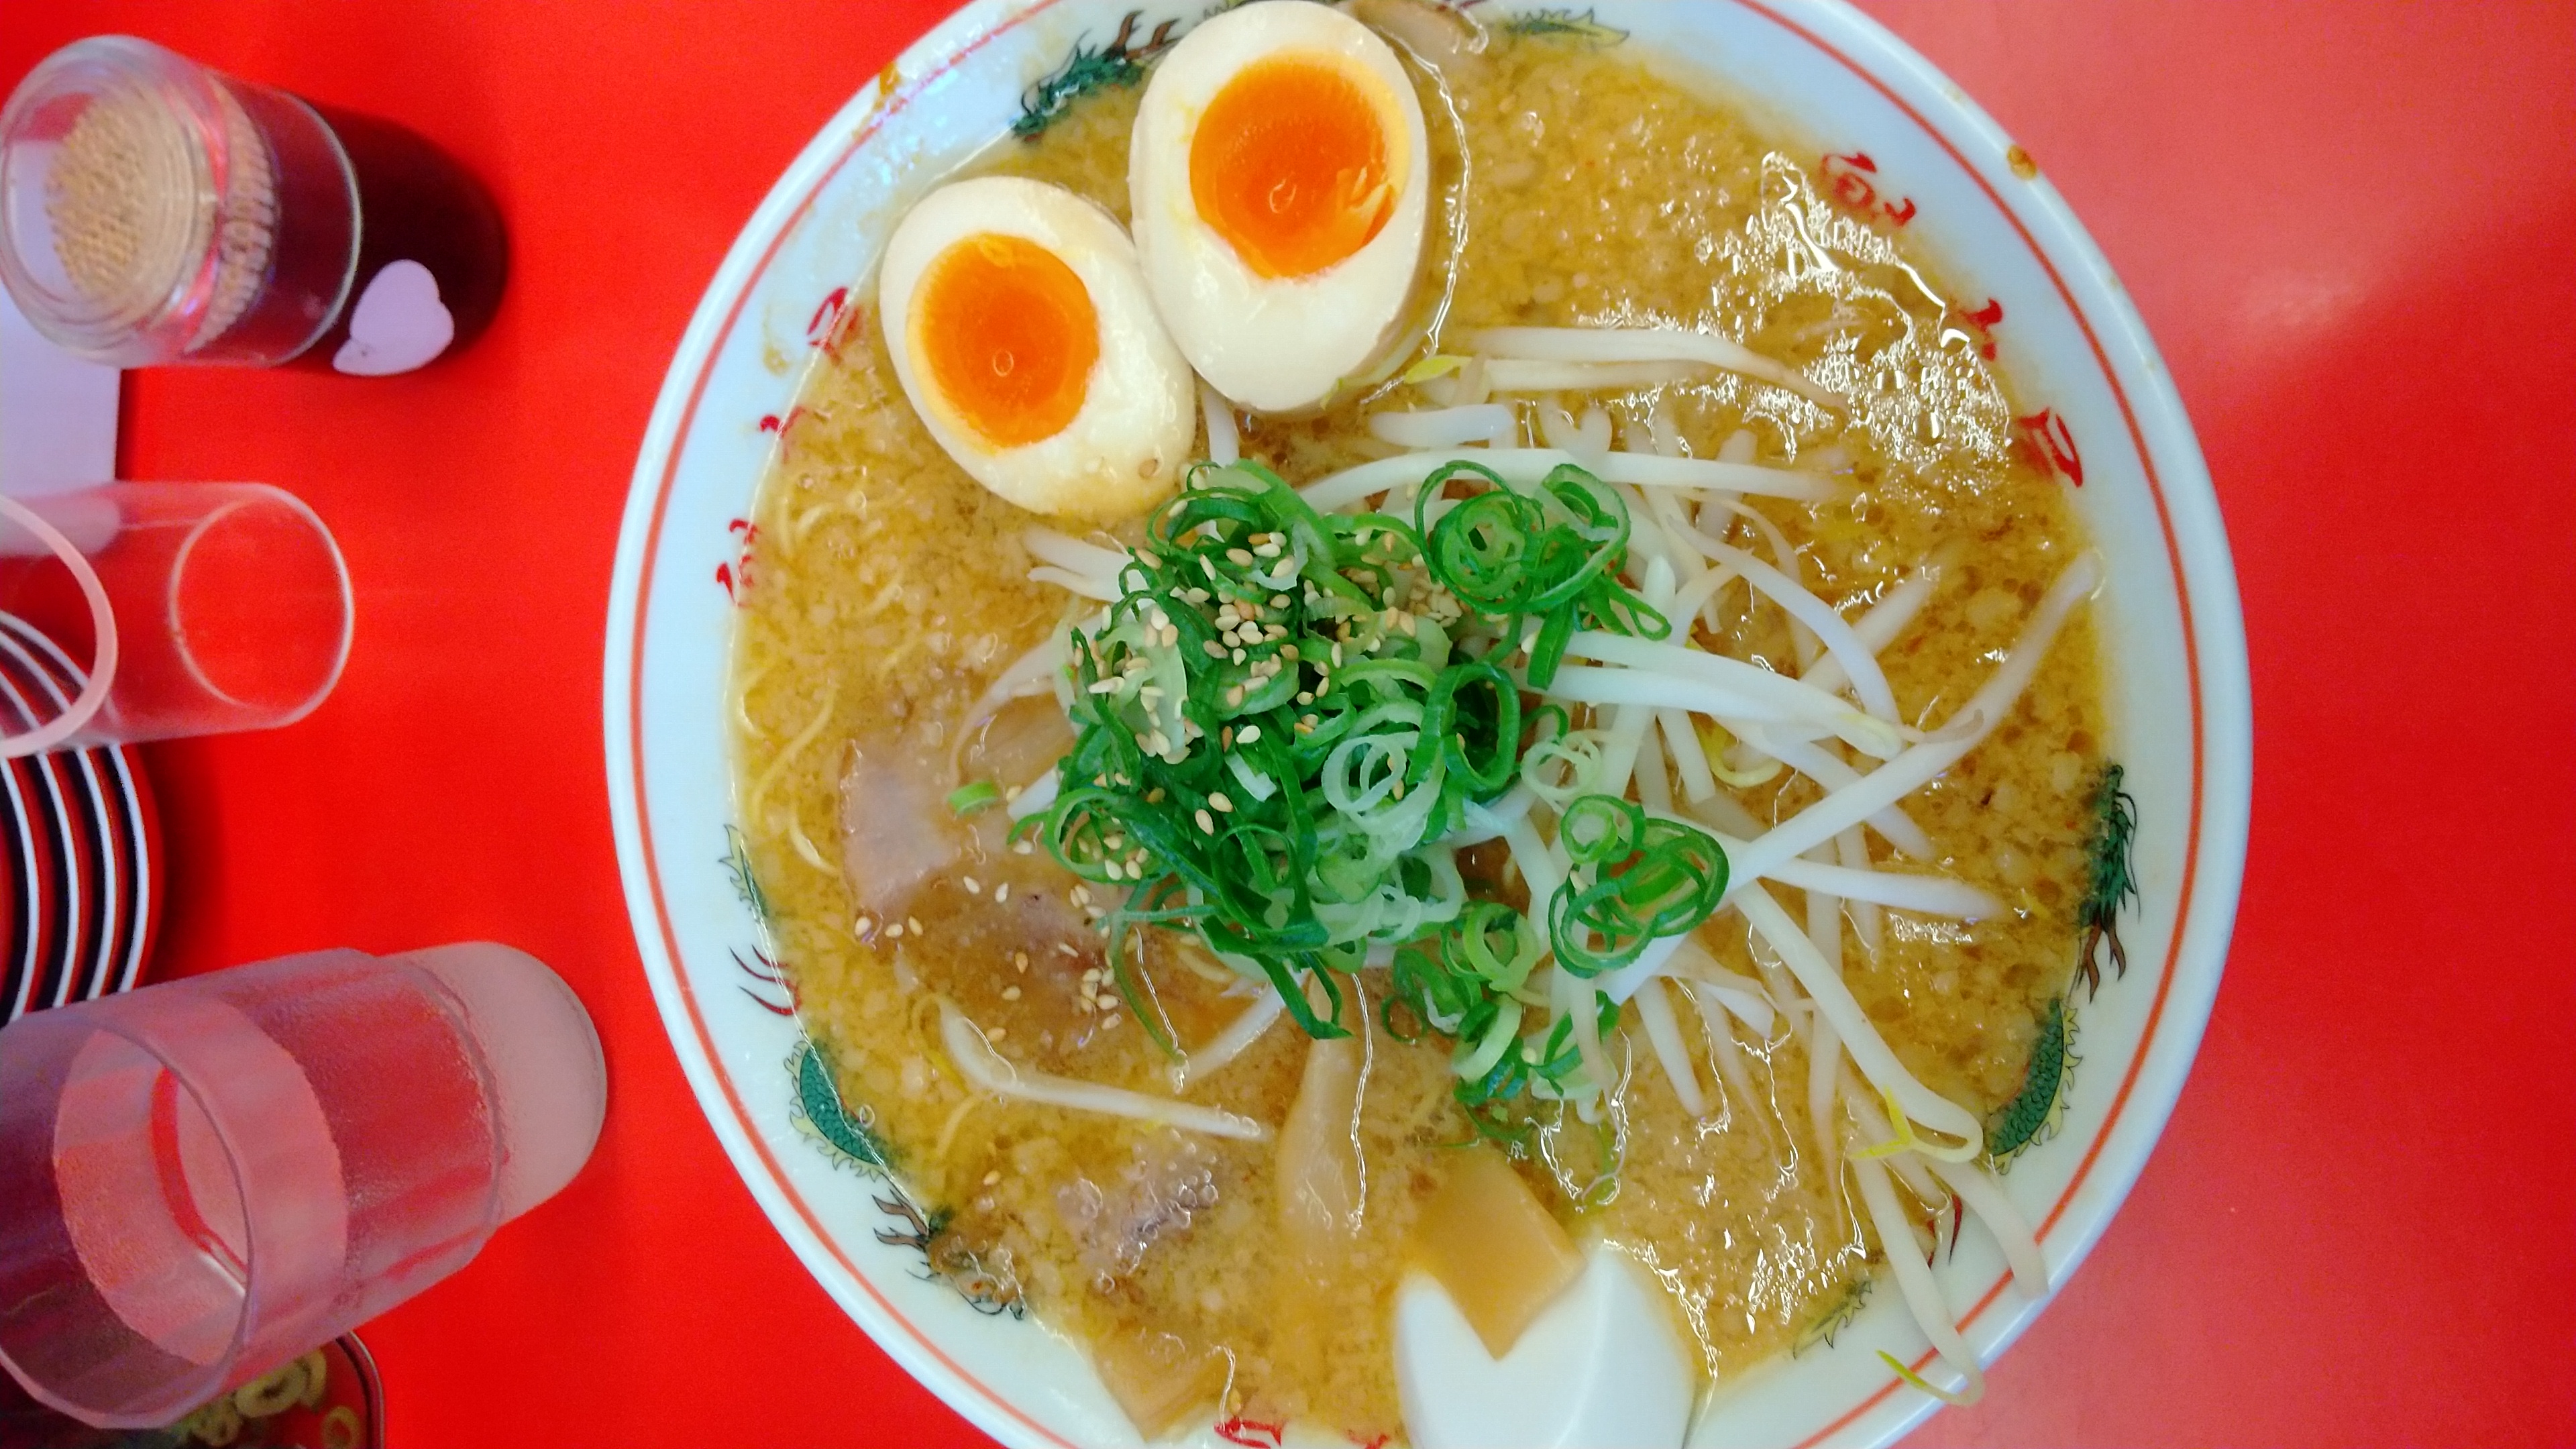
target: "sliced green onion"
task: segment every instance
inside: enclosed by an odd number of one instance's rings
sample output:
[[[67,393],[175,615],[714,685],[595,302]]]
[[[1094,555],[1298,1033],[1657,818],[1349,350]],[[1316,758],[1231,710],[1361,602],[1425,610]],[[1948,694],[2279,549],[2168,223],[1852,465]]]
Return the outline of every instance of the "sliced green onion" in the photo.
[[[1501,1000],[1481,1040],[1462,1038],[1453,1056],[1453,1069],[1460,1078],[1472,1080],[1486,1076],[1506,1052],[1517,1047],[1519,1026],[1524,1009],[1518,1001],[1506,997]]]
[[[998,786],[990,780],[977,780],[955,790],[946,797],[946,804],[953,816],[964,818],[1000,802],[1003,794]]]
[[[1509,620],[1507,635],[1518,639],[1525,620],[1539,623],[1527,675],[1537,689],[1549,684],[1575,629],[1587,622],[1595,628],[1661,640],[1670,634],[1670,621],[1617,581],[1625,558],[1631,523],[1621,496],[1575,464],[1554,468],[1531,493],[1518,492],[1488,467],[1460,459],[1432,471],[1415,495],[1414,519],[1432,575],[1468,607],[1490,617]],[[1459,478],[1483,490],[1456,502],[1433,524],[1428,509]]]
[[[1423,563],[1417,533],[1398,517],[1321,515],[1259,463],[1194,466],[1182,493],[1154,513],[1124,568],[1106,626],[1070,640],[1073,749],[1058,766],[1063,787],[1035,834],[1077,876],[1127,892],[1104,922],[1114,942],[1112,973],[1132,971],[1126,939],[1143,924],[1193,931],[1217,953],[1251,961],[1274,985],[1297,1023],[1316,1036],[1342,1035],[1338,974],[1358,969],[1371,942],[1402,943],[1455,918],[1467,900],[1440,839],[1515,779],[1522,726],[1519,688],[1486,654],[1503,645],[1503,633],[1444,599]]]
[[[1710,916],[1724,898],[1729,878],[1728,858],[1713,836],[1691,824],[1649,816],[1637,803],[1597,792],[1573,798],[1560,818],[1558,838],[1575,868],[1551,904],[1548,933],[1559,966],[1577,976],[1591,977],[1634,963],[1651,941],[1691,931]]]
[[[1432,1032],[1453,1041],[1454,1094],[1482,1135],[1518,1139],[1532,1127],[1528,1097],[1562,1101],[1592,1090],[1569,1017],[1525,1036],[1532,971],[1551,949],[1569,974],[1591,977],[1634,961],[1649,941],[1695,928],[1724,897],[1728,861],[1711,835],[1594,791],[1601,741],[1554,705],[1527,711],[1510,659],[1528,648],[1527,679],[1543,688],[1578,627],[1663,638],[1671,624],[1621,583],[1631,522],[1619,495],[1578,466],[1560,466],[1527,493],[1463,459],[1434,470],[1416,494],[1412,516],[1320,514],[1260,463],[1196,464],[1117,573],[1120,593],[1100,627],[1072,633],[1067,696],[1076,744],[1058,765],[1058,798],[1027,827],[1075,875],[1120,893],[1104,917],[1113,980],[1158,1043],[1172,1050],[1131,951],[1139,929],[1191,931],[1220,956],[1257,968],[1310,1036],[1345,1035],[1344,990],[1375,944],[1396,947],[1380,1020],[1401,1040]],[[1499,901],[1471,899],[1445,837],[1520,781],[1556,809],[1575,872],[1535,920]],[[1603,1032],[1615,1027],[1618,1005],[1591,991]]]

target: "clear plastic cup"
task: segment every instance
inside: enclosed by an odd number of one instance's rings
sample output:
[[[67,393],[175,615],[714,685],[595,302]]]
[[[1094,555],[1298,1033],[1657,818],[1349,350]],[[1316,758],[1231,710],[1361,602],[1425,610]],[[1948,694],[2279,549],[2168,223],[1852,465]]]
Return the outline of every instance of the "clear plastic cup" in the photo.
[[[266,484],[114,484],[27,501],[0,497],[0,608],[46,634],[74,659],[88,659],[86,687],[67,709],[30,730],[0,738],[0,758],[53,749],[273,728],[302,719],[328,696],[345,664],[354,628],[353,600],[344,561],[329,531],[302,500]]]
[[[590,1156],[605,1110],[605,1075],[596,1035],[578,1000],[544,964],[507,947],[473,942],[378,959],[346,949],[289,957],[35,1014],[0,1030],[0,1363],[40,1402],[101,1428],[159,1426],[416,1294],[469,1262],[496,1228],[556,1193]]]

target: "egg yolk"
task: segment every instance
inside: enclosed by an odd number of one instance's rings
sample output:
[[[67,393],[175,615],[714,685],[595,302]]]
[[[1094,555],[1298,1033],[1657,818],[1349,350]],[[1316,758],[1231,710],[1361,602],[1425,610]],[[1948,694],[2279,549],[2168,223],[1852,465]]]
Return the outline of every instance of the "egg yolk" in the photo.
[[[1396,195],[1381,114],[1369,95],[1344,68],[1320,57],[1276,56],[1249,64],[1224,85],[1202,113],[1190,149],[1190,185],[1200,215],[1256,274],[1272,279],[1308,277],[1350,258],[1378,234],[1394,209]]]
[[[988,233],[967,237],[944,250],[926,269],[915,293],[911,331],[915,351],[937,392],[983,442],[997,450],[1036,442],[1059,433],[1079,414],[1100,348],[1097,312],[1081,279],[1060,257],[1026,238]]]

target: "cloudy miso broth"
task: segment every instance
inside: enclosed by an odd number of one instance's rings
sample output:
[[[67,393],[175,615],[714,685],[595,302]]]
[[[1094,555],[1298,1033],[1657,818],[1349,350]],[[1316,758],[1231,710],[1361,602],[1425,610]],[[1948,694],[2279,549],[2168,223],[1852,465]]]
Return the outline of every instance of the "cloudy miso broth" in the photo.
[[[836,349],[818,354],[764,485],[736,646],[739,818],[803,1023],[913,1199],[928,1262],[990,1311],[1031,1314],[1084,1340],[1132,1414],[1185,1428],[1229,1415],[1400,1440],[1390,1313],[1422,1210],[1481,1134],[1456,1097],[1451,1041],[1384,1010],[1385,970],[1351,976],[1358,1226],[1324,1260],[1282,1221],[1278,1138],[1251,1140],[980,1091],[949,1047],[959,1017],[1017,1070],[1190,1103],[1280,1130],[1309,1076],[1310,1037],[1283,1018],[1213,1070],[1188,1064],[1274,994],[1177,931],[1141,943],[1142,1016],[1112,972],[1100,921],[1117,902],[1011,832],[1008,808],[952,809],[951,793],[981,780],[1012,788],[1042,776],[1074,736],[1046,690],[985,709],[1002,671],[1100,607],[1032,574],[1024,533],[1042,523],[973,482],[926,429],[900,387],[870,285],[857,285]],[[1680,327],[1736,340],[1841,397],[1837,405],[1731,373],[1509,399],[1521,444],[1607,444],[1827,474],[1837,485],[1822,503],[1747,495],[1736,512],[1703,504],[1697,530],[1796,575],[1843,618],[1857,621],[1928,567],[1929,598],[1877,656],[1904,724],[1930,733],[1983,686],[2084,542],[2061,488],[2017,442],[2007,389],[1935,268],[1891,223],[1838,205],[1808,151],[1596,32],[1487,33],[1472,50],[1427,31],[1411,64],[1430,124],[1433,213],[1418,310],[1437,325],[1370,386],[1310,417],[1238,416],[1242,451],[1296,485],[1403,451],[1370,427],[1371,414],[1433,408],[1460,370],[1417,366],[1485,327]],[[1689,1112],[1632,1001],[1602,1043],[1613,1082],[1591,1102],[1522,1101],[1507,1148],[1521,1177],[1577,1242],[1607,1239],[1653,1272],[1707,1375],[1721,1382],[1820,1339],[1876,1271],[1878,1236],[1812,1110],[1805,1017],[1783,1009],[1766,1031],[1672,995],[1702,1112]],[[1986,1118],[2013,1102],[2075,967],[2105,746],[2094,632],[2078,610],[1992,736],[1903,802],[1931,848],[1912,857],[1854,830],[1868,868],[1961,881],[2002,906],[1974,920],[1850,905],[1810,924],[1801,890],[1771,882],[1780,906],[1832,942],[1851,996],[1922,1085]],[[1141,88],[1109,85],[1078,96],[1030,139],[1007,138],[970,169],[1056,182],[1127,220],[1129,143]],[[1793,677],[1815,667],[1815,635],[1741,580],[1680,626],[1701,648]],[[1721,795],[1699,818],[1767,828],[1817,801],[1827,788],[1729,738],[1703,735]],[[1691,933],[1718,970],[1757,984],[1785,981],[1782,962],[1728,909]],[[1138,543],[1144,519],[1054,526],[1108,548]],[[1526,906],[1527,884],[1481,846],[1463,866]],[[1648,806],[1689,795],[1678,772],[1637,787]]]

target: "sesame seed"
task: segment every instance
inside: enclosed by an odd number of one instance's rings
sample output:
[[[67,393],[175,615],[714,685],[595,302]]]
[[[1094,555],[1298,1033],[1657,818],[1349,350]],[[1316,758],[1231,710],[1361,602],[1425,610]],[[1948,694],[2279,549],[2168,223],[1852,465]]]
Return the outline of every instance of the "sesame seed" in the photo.
[[[982,1180],[983,1185],[987,1187],[997,1185],[1001,1180],[1001,1175],[998,1170],[989,1171]]]
[[[962,879],[962,883],[966,891],[971,895],[981,895],[981,889],[980,883],[975,877],[967,876]]]
[[[1016,1001],[1022,998],[1022,988],[1016,985],[1005,988],[1001,994],[1003,1000],[1010,1001]]]
[[[1213,820],[1208,810],[1201,808],[1195,812],[1194,819],[1204,834],[1214,834],[1214,825]]]
[[[1291,602],[1288,596],[1284,595],[1274,595],[1269,602],[1271,608],[1283,610],[1289,607]]]
[[[1238,547],[1227,549],[1225,556],[1229,561],[1241,566],[1251,565],[1254,561],[1254,557],[1248,550]]]
[[[907,916],[906,925],[909,932],[917,937],[923,934],[923,928],[916,918]]]
[[[1029,964],[1029,955],[1025,951],[1013,953],[1013,963],[1015,970],[1025,973]]]
[[[1260,737],[1260,730],[1258,725],[1247,725],[1241,732],[1238,738],[1239,742],[1247,744],[1257,742]]]
[[[1007,1030],[1003,1027],[997,1026],[988,1030],[985,1034],[990,1041],[1001,1041],[1007,1034]]]
[[[996,884],[992,897],[995,903],[999,904],[1007,901],[1011,889],[1009,881]]]
[[[1245,662],[1246,654],[1244,648],[1238,647],[1232,650],[1230,656],[1231,662],[1239,665]]]
[[[863,937],[874,931],[877,924],[873,917],[864,914],[857,916],[853,923],[853,934]]]
[[[900,923],[891,923],[886,928],[884,934],[888,940],[899,939],[904,933],[904,926]]]
[[[1060,953],[1070,957],[1079,957],[1079,951],[1069,943],[1059,941],[1056,948]],[[1076,892],[1077,896],[1087,899],[1087,893],[1078,887]]]
[[[1023,839],[1013,843],[1013,852],[1020,855],[1029,855],[1034,853],[1034,844],[1029,840]]]
[[[1217,792],[1210,795],[1209,802],[1214,809],[1221,813],[1231,813],[1234,807],[1228,796],[1221,792]]]

